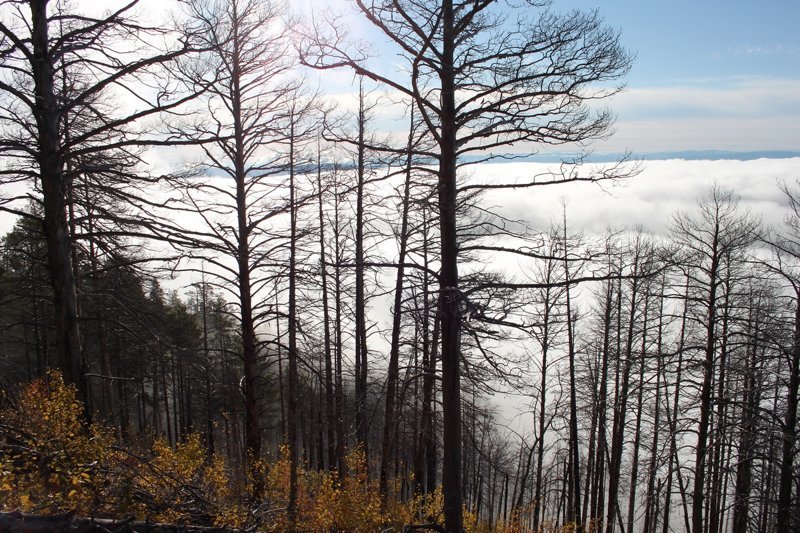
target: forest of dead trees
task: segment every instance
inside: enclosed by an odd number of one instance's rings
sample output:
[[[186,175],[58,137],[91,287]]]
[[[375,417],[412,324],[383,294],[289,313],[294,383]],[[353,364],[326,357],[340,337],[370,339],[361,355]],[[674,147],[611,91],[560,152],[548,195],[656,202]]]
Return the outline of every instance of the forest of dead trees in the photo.
[[[596,103],[618,92],[633,59],[597,13],[560,13],[543,2],[399,0],[355,3],[358,14],[386,39],[402,69],[369,61],[369,45],[348,40],[342,21],[327,17],[292,21],[280,4],[255,0],[189,0],[150,27],[135,2],[101,14],[85,14],[69,1],[0,1],[0,145],[2,156],[0,209],[18,218],[0,247],[0,511],[64,512],[87,490],[83,513],[262,528],[364,530],[417,524],[445,530],[740,533],[792,531],[800,527],[800,476],[796,445],[800,354],[800,185],[780,184],[788,215],[782,227],[767,228],[722,184],[715,185],[657,236],[631,227],[581,235],[571,229],[566,211],[547,228],[508,218],[491,200],[497,190],[534,195],[541,185],[635,179],[636,163],[582,164],[586,145],[609,134],[613,117]],[[483,181],[478,164],[535,153],[545,145],[562,145],[576,156],[547,174]],[[72,418],[60,431],[82,447],[64,488],[53,481],[64,454],[41,451],[64,437],[43,420],[26,422],[25,407],[46,413],[54,404]],[[119,451],[153,476],[144,487],[133,481],[89,483]],[[310,78],[330,69],[354,75],[356,104],[338,106]],[[322,494],[375,514],[360,523],[309,517],[309,508],[324,508]],[[157,473],[180,485],[180,512],[155,490]],[[392,132],[377,130],[378,117],[397,110]],[[153,166],[153,154],[177,161],[168,168]],[[138,487],[109,498],[109,484]],[[52,396],[41,395],[42,380],[54,381]],[[212,517],[212,500],[227,510]]]

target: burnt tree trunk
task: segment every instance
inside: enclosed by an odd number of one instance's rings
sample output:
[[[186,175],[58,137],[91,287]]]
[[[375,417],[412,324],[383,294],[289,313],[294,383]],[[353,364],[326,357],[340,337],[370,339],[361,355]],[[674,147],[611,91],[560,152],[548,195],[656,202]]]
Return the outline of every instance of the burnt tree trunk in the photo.
[[[462,499],[461,486],[462,438],[460,363],[461,302],[458,273],[458,252],[456,215],[457,201],[456,168],[457,159],[454,55],[457,33],[455,25],[453,0],[444,0],[441,9],[442,45],[441,70],[439,74],[441,83],[441,120],[439,146],[438,202],[441,239],[440,303],[439,310],[441,330],[443,429],[443,447],[448,452],[444,454],[442,466],[443,504],[445,528],[448,532],[459,533],[463,530]]]
[[[366,117],[363,84],[362,80],[359,92],[357,158],[356,214],[355,229],[355,375],[356,409],[356,434],[358,443],[363,446],[364,453],[368,458],[367,393],[368,360],[364,276],[364,205],[365,167],[365,139]]]
[[[793,342],[789,372],[789,376],[786,411],[782,428],[782,435],[783,439],[781,457],[777,512],[776,531],[790,531],[792,527],[792,486],[796,473],[794,466],[794,461],[797,433],[798,388],[800,387],[800,292],[797,292]]]
[[[297,390],[298,379],[297,358],[296,274],[297,220],[294,158],[295,126],[294,108],[290,117],[289,148],[290,242],[289,275],[288,350],[287,417],[288,433],[287,437],[290,457],[290,486],[287,512],[291,531],[296,531],[297,511],[298,475],[298,423]]]
[[[710,248],[712,253],[710,258],[711,262],[708,272],[709,293],[706,301],[707,309],[707,317],[705,322],[706,336],[706,342],[702,366],[703,372],[703,379],[700,395],[700,419],[698,423],[698,434],[695,458],[695,472],[692,499],[692,533],[703,533],[705,471],[707,460],[707,445],[713,390],[714,360],[716,344],[716,324],[717,320],[716,303],[718,283],[719,257],[717,253],[719,244],[719,231],[717,226],[714,231]]]
[[[323,191],[321,153],[319,145],[317,151],[317,174],[320,262],[323,316],[325,391],[325,409],[327,441],[327,452],[328,470],[334,469],[336,464],[336,447],[335,432],[336,424],[334,398],[333,370],[328,287],[325,238],[325,227],[323,205]]]
[[[637,248],[633,268],[634,276],[631,289],[629,322],[626,337],[626,343],[622,373],[618,378],[621,382],[618,388],[615,404],[614,421],[612,433],[612,443],[609,467],[608,507],[605,533],[613,533],[617,516],[619,510],[618,501],[619,482],[624,444],[624,437],[627,409],[628,393],[632,360],[632,348],[634,337],[637,301],[639,290],[639,263],[641,259]]]
[[[71,257],[72,244],[67,219],[67,175],[64,168],[64,160],[59,133],[60,110],[56,99],[54,85],[55,79],[53,59],[49,46],[47,8],[48,0],[30,0],[31,16],[31,42],[33,50],[31,65],[34,82],[34,94],[33,111],[36,123],[38,150],[37,159],[40,175],[44,216],[42,226],[47,246],[47,265],[52,288],[55,325],[55,345],[65,382],[75,384],[83,404],[86,418],[90,418],[88,384],[86,380],[81,344],[75,274]]]
[[[404,265],[408,241],[408,219],[410,203],[410,193],[412,169],[412,155],[414,128],[414,116],[412,111],[407,148],[408,152],[406,160],[405,178],[402,208],[398,263],[396,273],[390,353],[387,380],[380,477],[380,488],[383,498],[387,497],[389,476],[390,460],[395,444],[397,428],[395,412],[396,408],[397,390],[399,375],[399,360],[404,274]]]

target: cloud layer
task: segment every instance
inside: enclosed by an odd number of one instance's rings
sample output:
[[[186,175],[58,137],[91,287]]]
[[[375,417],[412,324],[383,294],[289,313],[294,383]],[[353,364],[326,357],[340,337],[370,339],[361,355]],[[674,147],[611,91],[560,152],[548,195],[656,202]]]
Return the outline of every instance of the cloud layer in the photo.
[[[629,149],[637,153],[668,151],[707,150],[751,151],[760,150],[800,150],[800,80],[789,80],[750,78],[739,78],[730,80],[675,81],[663,86],[653,87],[632,87],[607,103],[618,116],[616,135],[595,145],[599,151],[618,151]]]
[[[656,234],[665,234],[674,213],[681,210],[691,212],[699,199],[715,182],[723,187],[732,188],[740,199],[742,207],[761,217],[766,225],[781,225],[788,208],[778,187],[779,182],[793,183],[800,178],[800,158],[785,159],[760,159],[748,161],[698,161],[676,160],[644,161],[642,173],[619,184],[602,186],[585,183],[538,187],[524,191],[506,191],[490,195],[490,202],[509,218],[524,220],[536,231],[545,231],[551,221],[561,219],[561,200],[566,200],[569,223],[575,231],[587,233],[603,233],[607,228],[642,227],[645,231]],[[514,177],[522,178],[546,171],[551,165],[536,163],[508,163],[481,166],[476,169],[476,178],[507,180]]]

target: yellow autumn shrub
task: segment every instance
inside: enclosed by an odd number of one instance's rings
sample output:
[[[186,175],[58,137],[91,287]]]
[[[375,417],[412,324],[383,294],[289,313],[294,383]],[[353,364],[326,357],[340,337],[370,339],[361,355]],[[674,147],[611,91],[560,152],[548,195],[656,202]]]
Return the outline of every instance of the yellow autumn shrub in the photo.
[[[83,516],[133,516],[139,519],[170,522],[202,522],[220,526],[238,526],[243,524],[248,512],[233,489],[232,476],[224,460],[216,456],[209,462],[201,438],[195,433],[172,449],[164,439],[157,439],[149,452],[141,456],[128,449],[114,447],[114,431],[99,424],[85,424],[83,416],[83,407],[73,386],[65,384],[59,371],[51,371],[46,379],[36,379],[24,389],[14,407],[0,411],[0,510],[51,514],[71,511]]]
[[[143,461],[130,481],[132,491],[140,496],[132,508],[137,517],[151,521],[171,523],[186,523],[195,522],[210,523],[216,526],[243,526],[246,513],[234,496],[229,469],[221,457],[215,456],[209,463],[206,449],[197,433],[186,436],[184,441],[177,444],[174,448],[163,438],[156,439],[152,448],[152,455],[147,461]]]
[[[336,474],[308,470],[298,466],[297,509],[297,528],[302,531],[326,531],[335,528],[340,521],[339,503],[343,495],[341,485]],[[262,505],[261,524],[265,531],[287,531],[290,527],[288,509],[290,486],[290,463],[288,446],[282,446],[275,461],[268,465],[265,476],[265,501]]]
[[[383,516],[381,508],[381,498],[377,480],[369,478],[366,455],[361,447],[356,447],[348,453],[346,460],[348,475],[340,480],[340,493],[334,505],[335,525],[354,531],[373,531],[380,530],[380,526],[388,521],[388,517]]]
[[[301,531],[344,531],[357,533],[380,531],[390,527],[400,530],[403,525],[424,520],[427,524],[441,516],[442,500],[440,490],[430,497],[417,496],[408,502],[393,500],[382,505],[378,481],[369,476],[366,456],[359,446],[347,453],[346,460],[348,476],[340,476],[335,472],[325,472],[298,467],[297,520],[297,529]],[[265,481],[265,501],[261,515],[261,527],[267,531],[285,531],[289,529],[288,507],[290,466],[288,447],[283,446],[280,451],[278,458],[268,466]]]
[[[102,426],[85,424],[82,417],[83,407],[77,399],[75,388],[65,384],[59,372],[49,372],[47,379],[37,379],[21,392],[16,408],[0,411],[0,422],[3,426],[2,453],[0,457],[0,506],[5,510],[18,509],[29,512],[45,512],[52,513],[73,510],[84,515],[93,515],[103,511],[109,489],[107,466],[114,434]]]
[[[83,516],[132,518],[154,522],[256,528],[262,531],[285,531],[289,529],[288,514],[290,461],[287,447],[283,447],[274,461],[250,459],[248,468],[234,471],[221,456],[209,456],[200,435],[192,434],[174,446],[161,437],[147,449],[139,450],[115,444],[114,431],[99,424],[85,424],[82,404],[77,400],[75,388],[65,384],[59,372],[51,372],[47,378],[34,381],[22,391],[15,407],[0,411],[0,510],[51,514],[71,511]],[[366,454],[358,446],[346,456],[347,476],[298,466],[297,530],[304,531],[372,532],[388,529],[400,530],[404,524],[442,523],[442,490],[405,501],[396,498],[382,503],[378,480],[370,476]],[[466,512],[464,521],[468,531],[476,530],[475,516]],[[253,495],[261,490],[264,496],[254,503]],[[395,495],[402,480],[395,480]]]

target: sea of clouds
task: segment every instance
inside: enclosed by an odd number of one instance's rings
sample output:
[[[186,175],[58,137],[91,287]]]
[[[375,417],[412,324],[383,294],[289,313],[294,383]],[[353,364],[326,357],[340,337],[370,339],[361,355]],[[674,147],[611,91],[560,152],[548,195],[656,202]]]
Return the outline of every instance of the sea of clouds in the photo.
[[[657,235],[667,234],[673,215],[679,211],[692,212],[701,198],[714,184],[734,191],[742,208],[761,218],[765,225],[779,226],[788,212],[788,205],[778,184],[783,183],[793,186],[800,177],[800,158],[783,159],[727,160],[684,160],[680,159],[643,161],[639,175],[615,182],[591,183],[575,183],[542,186],[524,190],[507,190],[489,195],[501,212],[510,218],[526,220],[532,228],[543,230],[553,221],[560,221],[562,216],[562,202],[566,202],[568,224],[573,231],[590,234],[604,233],[608,228],[616,229],[641,227],[643,231]],[[476,177],[500,180],[507,180],[512,177],[520,179],[542,173],[553,166],[539,163],[482,164],[475,169]]]
[[[734,191],[740,202],[742,210],[761,218],[765,227],[781,225],[788,212],[788,205],[780,188],[781,182],[796,187],[800,176],[800,157],[779,159],[729,160],[689,160],[679,159],[642,161],[640,171],[636,176],[612,182],[545,185],[522,189],[502,189],[487,193],[484,206],[509,219],[521,221],[532,233],[544,233],[552,224],[562,221],[564,203],[570,231],[582,233],[587,236],[601,235],[610,230],[638,228],[654,235],[667,235],[673,215],[680,211],[692,213],[703,196],[714,184]],[[559,166],[551,163],[521,162],[479,164],[469,167],[469,183],[502,183],[530,181],[534,177],[558,171]],[[0,188],[1,197],[23,196],[28,192],[21,183]],[[9,232],[17,217],[0,211],[0,235]],[[607,163],[591,163],[580,172],[586,176]],[[195,281],[186,279],[175,284],[176,289]],[[185,225],[195,223],[187,219],[179,221]],[[163,190],[153,195],[164,195]]]

